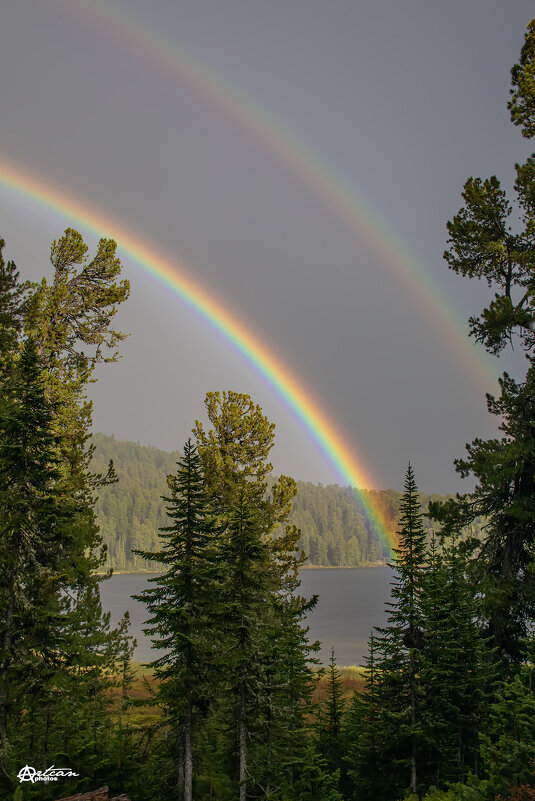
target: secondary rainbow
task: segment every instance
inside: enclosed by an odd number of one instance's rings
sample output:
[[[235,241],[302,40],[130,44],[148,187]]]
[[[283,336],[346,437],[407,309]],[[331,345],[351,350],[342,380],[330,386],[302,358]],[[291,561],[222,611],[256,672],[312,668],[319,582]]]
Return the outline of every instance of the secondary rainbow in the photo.
[[[298,382],[288,367],[239,320],[236,315],[198,286],[187,276],[187,267],[167,258],[146,242],[142,241],[121,225],[101,216],[89,206],[55,187],[26,173],[21,169],[0,160],[0,185],[18,195],[36,202],[78,224],[99,236],[106,235],[116,239],[122,252],[165,285],[197,312],[229,341],[265,378],[301,421],[333,465],[343,481],[352,486],[381,539],[390,551],[396,540],[395,533],[389,530],[381,511],[361,489],[377,485],[347,446],[342,435],[315,402],[304,386]]]
[[[353,232],[364,238],[381,256],[405,289],[412,308],[426,316],[449,358],[462,365],[468,381],[475,384],[478,392],[486,392],[496,384],[496,371],[493,363],[484,350],[468,340],[466,323],[434,284],[426,269],[409,253],[399,237],[395,237],[359,190],[351,185],[268,111],[242,92],[238,87],[167,36],[136,16],[129,4],[122,6],[112,0],[79,0],[75,3],[69,1],[63,4],[67,12],[83,13],[86,20],[95,20],[101,35],[115,35],[131,45],[137,58],[145,56],[188,85],[196,95],[203,97],[283,162],[332,208],[336,216],[345,220]]]

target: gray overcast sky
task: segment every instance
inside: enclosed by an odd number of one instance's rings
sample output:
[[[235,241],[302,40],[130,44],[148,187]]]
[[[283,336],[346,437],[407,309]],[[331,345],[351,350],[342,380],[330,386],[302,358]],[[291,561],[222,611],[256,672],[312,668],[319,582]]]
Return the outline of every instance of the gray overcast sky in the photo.
[[[222,302],[276,353],[326,412],[377,486],[400,488],[408,459],[423,491],[451,492],[463,487],[451,464],[473,437],[493,435],[495,424],[486,413],[484,392],[496,390],[496,377],[505,368],[518,375],[524,364],[519,354],[496,360],[454,334],[453,314],[463,321],[486,301],[487,289],[450,274],[441,256],[446,244],[446,223],[460,207],[462,186],[469,175],[496,175],[510,187],[514,163],[525,158],[530,148],[508,119],[509,70],[518,56],[534,6],[526,0],[404,0],[271,0],[259,3],[246,0],[6,0],[0,13],[0,158],[91,205],[167,255],[189,265],[190,276]],[[230,388],[250,393],[277,425],[275,469],[305,480],[342,483],[336,470],[276,392],[220,335],[166,288],[124,256],[125,273],[132,281],[132,297],[120,314],[120,327],[132,332],[120,363],[103,370],[91,393],[95,401],[95,429],[169,449],[181,448],[209,390]],[[24,277],[36,279],[48,273],[48,244],[72,221],[0,186],[0,233]],[[266,119],[281,129],[317,170],[327,170],[341,179],[399,253],[406,253],[418,279],[410,281],[394,258],[341,212],[324,185],[315,184],[270,143]],[[221,79],[254,115],[241,118],[221,93]],[[440,323],[439,306],[452,321],[449,331]],[[95,236],[74,221],[94,248]],[[196,64],[196,82],[183,64]]]

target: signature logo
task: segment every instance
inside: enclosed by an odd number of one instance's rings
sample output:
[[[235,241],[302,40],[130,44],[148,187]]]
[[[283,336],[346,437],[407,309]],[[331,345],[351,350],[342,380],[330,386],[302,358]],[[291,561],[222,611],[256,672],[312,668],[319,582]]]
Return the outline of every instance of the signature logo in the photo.
[[[26,765],[18,772],[17,777],[21,783],[28,781],[32,783],[40,781],[48,782],[53,781],[57,781],[61,778],[76,777],[80,775],[69,768],[57,768],[53,765],[44,771],[40,771],[29,765]]]

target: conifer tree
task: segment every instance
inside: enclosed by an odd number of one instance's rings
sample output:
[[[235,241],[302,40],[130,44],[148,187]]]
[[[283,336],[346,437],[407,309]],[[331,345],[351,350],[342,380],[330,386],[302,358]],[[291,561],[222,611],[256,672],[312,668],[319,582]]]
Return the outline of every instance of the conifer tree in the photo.
[[[516,165],[516,209],[509,201],[496,176],[484,180],[469,178],[463,190],[464,206],[448,225],[449,248],[444,255],[450,269],[463,276],[485,281],[495,294],[479,317],[470,317],[470,334],[491,353],[498,355],[507,345],[517,341],[526,352],[530,364],[524,382],[517,382],[505,373],[500,380],[500,397],[487,396],[489,412],[501,416],[504,438],[485,441],[476,438],[468,448],[468,457],[456,461],[456,468],[463,478],[473,473],[478,483],[474,491],[444,505],[432,504],[431,514],[444,525],[446,531],[458,531],[479,516],[486,517],[485,539],[473,565],[491,644],[506,663],[521,661],[521,643],[535,614],[535,581],[529,566],[535,555],[535,439],[533,435],[535,372],[533,349],[535,345],[535,284],[533,280],[535,219],[535,154],[522,165]],[[531,21],[519,63],[512,68],[513,89],[509,106],[513,123],[521,126],[523,135],[530,139],[534,133],[535,84],[532,77],[535,52],[534,25]],[[520,226],[510,224],[513,211],[520,217]]]
[[[261,783],[267,798],[287,786],[292,794],[293,783],[302,766],[303,754],[308,753],[309,729],[307,722],[313,712],[311,697],[314,685],[312,667],[318,660],[312,655],[319,649],[319,643],[308,643],[308,628],[303,627],[303,618],[317,604],[317,595],[308,600],[298,594],[300,584],[299,569],[304,560],[303,552],[298,559],[295,554],[300,535],[299,529],[294,526],[286,526],[286,533],[267,543],[275,572],[277,589],[273,597],[270,615],[265,609],[264,641],[262,648],[263,682],[258,695],[257,712],[258,735],[257,762],[263,766]]]
[[[499,686],[491,705],[488,723],[480,737],[480,745],[482,762],[494,793],[503,792],[529,784],[532,788],[535,784],[535,725],[534,642],[530,641],[527,653],[523,652],[526,660],[518,673],[505,679]]]
[[[0,558],[3,568],[0,580],[0,739],[1,755],[4,761],[8,747],[8,730],[13,711],[20,708],[23,694],[35,674],[41,675],[39,634],[49,634],[52,617],[48,601],[58,591],[57,571],[61,561],[61,540],[68,530],[65,522],[73,523],[74,507],[62,503],[58,487],[60,474],[55,453],[56,439],[52,433],[52,407],[46,399],[36,347],[30,339],[22,347],[19,360],[9,382],[2,387],[0,427]]]
[[[366,658],[365,687],[362,692],[355,691],[344,719],[344,762],[346,775],[347,795],[349,801],[371,801],[378,797],[386,797],[389,781],[389,773],[383,759],[383,731],[381,727],[381,709],[379,697],[379,682],[381,677],[376,674],[377,650],[375,637],[372,631],[368,643],[368,653]]]
[[[342,760],[342,724],[346,703],[343,690],[343,681],[335,660],[334,648],[332,647],[330,661],[326,671],[327,685],[327,692],[319,718],[320,725],[319,740],[319,750],[323,757],[327,768],[332,773],[341,770]]]
[[[269,453],[274,443],[274,424],[269,422],[258,405],[247,395],[232,391],[207,393],[205,401],[206,410],[212,429],[206,430],[201,422],[197,421],[193,430],[203,465],[209,491],[223,514],[230,514],[246,483],[249,497],[253,498],[266,535],[272,533],[277,525],[284,523],[290,511],[292,498],[297,494],[296,482],[291,478],[282,475],[274,482],[268,492],[266,479],[273,469],[269,461]]]
[[[398,547],[394,549],[394,566],[396,573],[391,592],[392,599],[386,627],[376,629],[378,635],[373,637],[374,655],[374,697],[369,699],[361,733],[363,754],[372,740],[371,733],[366,731],[366,723],[373,727],[373,755],[385,770],[380,770],[375,779],[371,776],[366,778],[371,798],[379,789],[390,797],[407,789],[415,794],[420,785],[419,773],[422,769],[425,741],[423,731],[423,699],[420,679],[424,641],[422,598],[427,556],[426,539],[422,523],[422,515],[412,467],[409,463],[400,508],[400,527],[398,533]],[[377,713],[380,721],[377,727]]]
[[[18,341],[22,328],[24,302],[29,288],[29,284],[20,284],[19,279],[19,274],[13,261],[6,262],[3,257],[4,240],[0,238],[0,374],[4,379],[6,368],[11,361],[17,349]]]
[[[423,623],[425,634],[425,647],[422,652],[422,667],[421,678],[427,747],[427,784],[443,785],[447,781],[464,780],[469,772],[478,775],[479,769],[478,735],[485,719],[489,696],[492,687],[494,666],[478,621],[478,608],[471,584],[467,581],[467,562],[464,543],[453,540],[443,543],[440,549],[434,536],[429,549],[429,564],[424,586],[423,607]]]
[[[175,476],[168,476],[169,497],[165,498],[170,524],[162,529],[163,549],[159,552],[139,552],[141,556],[165,568],[165,573],[151,580],[154,585],[139,596],[147,605],[151,615],[147,632],[153,635],[154,647],[165,649],[165,653],[153,661],[152,665],[159,680],[157,699],[165,710],[166,718],[175,734],[178,751],[178,773],[184,786],[178,789],[185,801],[192,801],[194,771],[193,756],[195,731],[206,712],[217,685],[217,661],[220,657],[214,648],[221,630],[223,616],[221,583],[225,577],[219,573],[222,557],[218,552],[220,531],[215,522],[211,502],[207,497],[201,461],[192,442],[188,439]]]
[[[119,650],[129,647],[124,639],[125,625],[113,633],[109,628],[109,619],[102,615],[95,569],[100,563],[98,530],[93,513],[94,491],[103,477],[91,477],[87,470],[90,405],[84,404],[83,388],[90,378],[90,365],[77,349],[77,341],[104,345],[111,316],[104,316],[92,327],[90,307],[95,293],[111,277],[101,265],[83,280],[65,272],[56,283],[55,302],[43,283],[39,288],[19,284],[15,266],[0,259],[1,386],[0,401],[0,546],[7,567],[0,581],[0,629],[2,653],[0,657],[0,706],[3,776],[8,777],[19,760],[16,749],[26,754],[29,741],[37,752],[66,754],[66,740],[59,735],[60,720],[69,710],[70,720],[82,719],[91,706],[100,705],[101,722],[108,683],[103,677]],[[70,305],[62,323],[54,311],[62,303],[68,305],[69,294],[78,296],[78,308]],[[69,740],[69,748],[74,754],[85,734],[82,727],[76,737]],[[90,700],[77,676],[92,677]],[[77,320],[81,327],[71,336],[61,337]],[[93,295],[81,286],[86,278],[93,286]],[[68,236],[52,247],[57,251],[70,240]],[[117,303],[126,295],[114,293]],[[82,237],[71,231],[71,241]],[[56,264],[58,278],[63,269]],[[11,725],[18,715],[19,725]]]
[[[266,685],[266,667],[264,656],[267,640],[272,636],[273,608],[278,581],[267,543],[263,539],[260,517],[251,498],[243,486],[236,500],[236,505],[230,517],[226,539],[221,552],[222,559],[228,570],[223,591],[226,622],[225,639],[229,652],[227,679],[232,706],[233,728],[235,736],[235,781],[239,801],[246,801],[249,786],[258,788],[259,775],[254,758],[254,747],[259,738],[255,710]]]
[[[228,393],[208,393],[206,400],[208,416],[213,428],[207,432],[199,421],[194,428],[205,473],[206,486],[219,520],[227,528],[219,555],[222,567],[225,614],[220,633],[227,655],[220,667],[221,679],[230,688],[228,696],[232,701],[227,720],[232,722],[233,732],[227,727],[234,752],[233,772],[236,791],[243,798],[250,788],[261,795],[281,793],[283,787],[292,787],[299,768],[299,760],[305,752],[305,711],[311,691],[310,646],[301,624],[304,615],[316,603],[297,596],[299,584],[298,570],[305,557],[297,551],[300,532],[293,525],[283,528],[296,488],[294,480],[284,476],[268,485],[267,478],[272,468],[268,459],[274,436],[274,427],[246,394]],[[225,704],[221,701],[220,710],[224,714]]]

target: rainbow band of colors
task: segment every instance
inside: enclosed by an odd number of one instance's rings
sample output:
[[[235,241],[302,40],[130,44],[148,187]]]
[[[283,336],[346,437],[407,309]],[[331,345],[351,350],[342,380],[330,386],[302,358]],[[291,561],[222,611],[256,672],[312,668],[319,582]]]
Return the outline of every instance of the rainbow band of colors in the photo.
[[[83,15],[85,22],[94,21],[100,33],[124,41],[137,58],[147,58],[192,90],[194,96],[202,98],[244,132],[247,137],[257,142],[284,164],[331,209],[335,217],[344,221],[359,240],[367,242],[389,268],[403,291],[409,291],[412,307],[428,321],[447,357],[463,367],[467,380],[481,392],[485,392],[496,383],[495,367],[483,349],[468,341],[466,322],[433,282],[428,266],[418,262],[375,211],[360,189],[349,184],[346,178],[335,171],[268,110],[243,93],[236,84],[192,54],[184,47],[144,20],[131,3],[112,0],[80,0],[76,3],[63,3],[67,13]]]
[[[171,262],[151,246],[140,240],[116,223],[104,218],[80,201],[0,160],[0,185],[18,195],[31,200],[63,216],[99,236],[104,232],[117,240],[120,250],[145,271],[169,288],[226,338],[270,384],[301,421],[333,465],[343,481],[353,487],[366,514],[389,553],[396,542],[395,533],[390,531],[380,509],[361,488],[374,485],[372,481],[345,443],[344,438],[284,364],[233,314],[205,291],[200,289],[187,275],[185,267]]]

